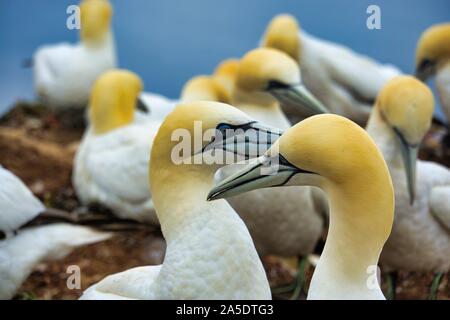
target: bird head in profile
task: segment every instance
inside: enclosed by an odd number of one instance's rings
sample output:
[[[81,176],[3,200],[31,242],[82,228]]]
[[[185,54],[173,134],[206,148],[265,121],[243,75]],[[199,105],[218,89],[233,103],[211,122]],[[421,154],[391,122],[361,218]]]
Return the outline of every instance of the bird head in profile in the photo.
[[[399,147],[401,150],[408,183],[408,189],[411,203],[413,203],[415,195],[415,180],[416,162],[421,141],[431,125],[434,108],[434,98],[430,88],[412,76],[399,76],[392,79],[384,86],[380,92],[376,102],[376,107],[379,111],[382,119],[388,126],[396,137]]]
[[[432,26],[423,32],[418,42],[416,50],[416,75],[420,80],[425,81],[430,77],[434,75],[438,70],[449,62],[450,62],[450,23],[445,23]]]
[[[247,98],[252,100],[257,104],[263,104],[272,101],[278,101],[283,105],[287,105],[314,113],[326,113],[327,109],[305,88],[301,81],[300,69],[297,63],[285,53],[275,49],[265,48],[260,48],[251,51],[244,56],[240,61],[237,72],[235,90],[241,94],[245,94]]]

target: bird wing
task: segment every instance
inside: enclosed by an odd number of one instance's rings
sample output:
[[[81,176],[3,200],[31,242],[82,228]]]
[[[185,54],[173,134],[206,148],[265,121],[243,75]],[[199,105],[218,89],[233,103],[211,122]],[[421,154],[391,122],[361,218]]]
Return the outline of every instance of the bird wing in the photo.
[[[343,88],[345,88],[358,100],[366,102],[373,102],[377,96],[379,91],[387,80],[402,73],[399,69],[392,65],[382,64],[366,56],[357,53],[344,46],[314,37],[304,32],[301,33],[302,46],[306,46],[309,50],[313,51],[315,56],[320,59],[322,67],[326,69],[330,79]]]
[[[132,268],[123,272],[108,276],[96,284],[87,289],[80,298],[82,300],[112,300],[135,299],[140,299],[144,300],[155,299],[154,284],[155,280],[159,274],[162,265],[157,266],[148,266]]]
[[[35,217],[45,209],[44,205],[39,201],[19,178],[7,170],[0,166],[0,230],[6,232],[10,232],[17,229]]]
[[[148,168],[152,141],[157,129],[156,125],[132,125],[122,128],[117,129],[112,132],[102,136],[94,137],[89,146],[89,150],[86,154],[86,168],[90,173],[92,181],[105,193],[119,198],[126,202],[139,204],[150,199],[150,195],[148,177]]]
[[[430,195],[430,211],[433,215],[444,227],[450,234],[450,184],[447,186],[438,186],[433,188]]]
[[[37,264],[43,261],[60,259],[64,257],[77,247],[105,240],[109,238],[111,234],[98,232],[85,227],[66,224],[54,224],[50,225],[28,228],[21,231],[16,236],[0,241],[0,284],[0,299],[9,299],[13,297],[16,291],[32,271]]]
[[[420,162],[423,164],[429,179],[433,179],[430,183],[431,189],[429,201],[430,211],[437,221],[450,233],[450,170],[438,164],[430,162]]]
[[[35,80],[39,91],[39,87],[48,85],[60,77],[62,73],[62,70],[67,70],[67,64],[70,63],[73,53],[76,49],[72,44],[66,43],[50,46],[43,46],[42,48],[38,49],[34,56]]]

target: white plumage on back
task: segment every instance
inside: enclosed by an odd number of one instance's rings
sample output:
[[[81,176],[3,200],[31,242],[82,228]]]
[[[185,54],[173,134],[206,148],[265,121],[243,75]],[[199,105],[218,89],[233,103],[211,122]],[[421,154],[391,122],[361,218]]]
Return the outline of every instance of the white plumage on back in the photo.
[[[16,231],[23,225],[32,220],[41,213],[45,211],[45,207],[31,192],[19,178],[0,166],[0,230],[7,233],[15,231],[19,233],[0,241],[0,299],[9,299],[13,297],[16,291],[38,263],[44,260],[52,260],[64,257],[76,247],[104,240],[110,237],[110,234],[97,232],[85,227],[59,223],[57,224],[26,228],[27,229]]]
[[[374,101],[383,85],[390,79],[402,73],[394,65],[382,64],[366,56],[357,53],[344,46],[317,38],[303,31],[299,35],[302,47],[300,59],[300,65],[302,73],[302,79],[306,86],[331,112],[345,116],[357,122],[364,123],[368,118]]]
[[[94,203],[102,204],[110,208],[119,217],[157,224],[148,184],[148,164],[153,138],[159,126],[158,122],[148,119],[141,123],[134,123],[102,135],[95,135],[89,130],[85,135],[76,156],[74,168],[73,183],[80,200],[85,204]]]

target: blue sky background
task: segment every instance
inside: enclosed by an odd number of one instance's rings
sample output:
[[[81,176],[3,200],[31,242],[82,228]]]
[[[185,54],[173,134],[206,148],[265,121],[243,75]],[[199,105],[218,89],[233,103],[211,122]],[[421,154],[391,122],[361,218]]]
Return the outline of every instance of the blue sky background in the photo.
[[[405,72],[413,72],[415,44],[421,32],[431,24],[450,20],[450,0],[387,0],[383,1],[345,0],[111,0],[115,10],[113,24],[117,45],[120,66],[136,72],[143,78],[146,90],[160,93],[173,98],[177,97],[184,82],[195,74],[209,73],[220,60],[230,57],[238,57],[255,47],[269,20],[277,13],[291,13],[298,18],[303,29],[314,35],[341,43],[381,61],[395,64]],[[66,7],[78,2],[74,0],[0,0],[0,114],[17,99],[34,99],[31,70],[20,68],[22,60],[31,56],[38,45],[65,41],[75,42],[78,38],[78,31],[66,29]],[[367,30],[366,25],[366,9],[371,3],[381,6],[382,30]]]

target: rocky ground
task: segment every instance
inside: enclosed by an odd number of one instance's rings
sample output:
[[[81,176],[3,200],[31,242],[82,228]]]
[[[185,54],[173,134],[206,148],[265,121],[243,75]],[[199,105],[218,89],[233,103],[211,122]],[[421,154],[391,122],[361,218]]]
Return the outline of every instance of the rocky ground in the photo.
[[[0,164],[13,172],[23,180],[37,196],[43,200],[47,206],[65,210],[72,211],[80,207],[71,184],[72,161],[83,132],[79,115],[67,115],[57,116],[40,106],[18,103],[13,110],[0,120]],[[61,261],[40,263],[20,289],[16,299],[75,299],[79,297],[83,289],[100,280],[108,274],[119,272],[136,266],[160,264],[164,257],[165,243],[160,230],[143,230],[117,233],[111,240],[78,249]],[[397,282],[396,295],[398,299],[426,299],[434,274],[400,272]],[[440,142],[448,130],[437,122],[426,138],[420,155],[422,159],[428,159],[442,163],[450,167],[450,149]],[[295,269],[292,265],[274,257],[264,257],[264,262],[271,285],[275,287],[288,283],[294,279]],[[80,291],[67,289],[66,281],[70,274],[66,272],[70,265],[79,265],[82,274]],[[437,298],[450,300],[450,272],[443,277]],[[306,277],[305,292],[314,268],[308,266],[305,273]],[[278,293],[273,296],[279,299],[287,299],[290,295],[286,293]],[[303,293],[300,298],[306,298]]]

